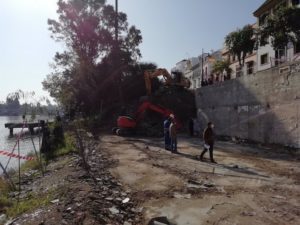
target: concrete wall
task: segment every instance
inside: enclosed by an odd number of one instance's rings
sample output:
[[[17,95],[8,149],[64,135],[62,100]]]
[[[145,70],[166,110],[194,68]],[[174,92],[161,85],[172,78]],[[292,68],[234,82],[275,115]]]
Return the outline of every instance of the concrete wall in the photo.
[[[299,126],[300,116],[300,62],[296,64],[286,65],[279,68],[275,68],[260,72],[253,75],[245,76],[214,85],[201,88],[196,90],[196,103],[198,111],[198,119],[203,129],[208,121],[212,121],[216,126],[216,133],[219,135],[232,136],[264,143],[275,143],[300,148],[300,130]]]

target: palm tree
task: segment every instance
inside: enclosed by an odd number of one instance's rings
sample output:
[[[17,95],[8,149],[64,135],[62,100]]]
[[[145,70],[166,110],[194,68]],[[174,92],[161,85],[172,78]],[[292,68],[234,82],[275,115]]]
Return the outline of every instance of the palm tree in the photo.
[[[245,63],[245,59],[248,53],[250,53],[254,50],[255,42],[254,36],[255,32],[253,27],[251,25],[247,25],[241,29],[237,29],[237,30],[228,34],[225,39],[225,43],[228,48],[229,52],[233,55],[237,56],[239,63],[240,67],[243,67]]]

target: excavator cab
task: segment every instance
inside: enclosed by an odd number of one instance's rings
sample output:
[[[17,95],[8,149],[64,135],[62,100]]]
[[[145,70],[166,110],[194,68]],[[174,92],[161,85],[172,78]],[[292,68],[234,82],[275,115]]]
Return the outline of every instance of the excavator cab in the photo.
[[[185,88],[189,88],[191,84],[189,80],[188,79],[184,77],[183,73],[179,71],[176,71],[170,72],[174,75],[172,76],[166,69],[160,68],[153,71],[145,71],[144,74],[145,84],[148,96],[150,96],[152,92],[152,79],[156,77],[161,76],[164,78],[164,85],[169,86],[173,85],[178,86],[184,87]]]
[[[175,77],[173,79],[175,84],[180,83],[181,83],[181,81],[183,77],[183,73],[179,71],[172,71],[171,74]]]
[[[189,88],[191,84],[192,83],[188,80],[190,79],[185,78],[182,72],[178,71],[172,71],[171,73],[173,76],[174,77],[173,80],[174,85],[179,86],[186,88]]]

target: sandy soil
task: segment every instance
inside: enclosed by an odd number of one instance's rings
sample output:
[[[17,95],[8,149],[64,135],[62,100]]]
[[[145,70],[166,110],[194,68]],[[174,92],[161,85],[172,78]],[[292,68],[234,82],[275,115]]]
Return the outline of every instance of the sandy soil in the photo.
[[[219,164],[198,161],[195,156],[200,154],[202,143],[198,138],[179,137],[179,154],[173,154],[163,149],[162,139],[152,138],[127,138],[107,135],[101,137],[100,148],[106,152],[118,162],[116,166],[110,170],[114,177],[120,180],[123,185],[137,196],[143,209],[145,224],[153,217],[164,216],[175,224],[183,225],[216,224],[244,225],[261,224],[295,225],[300,223],[300,156],[275,152],[271,149],[256,148],[225,142],[217,142],[215,150],[215,159]]]

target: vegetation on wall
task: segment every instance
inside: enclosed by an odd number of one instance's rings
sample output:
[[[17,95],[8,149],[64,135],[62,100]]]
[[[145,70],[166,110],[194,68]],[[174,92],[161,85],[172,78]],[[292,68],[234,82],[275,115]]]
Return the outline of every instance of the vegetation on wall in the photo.
[[[230,33],[225,37],[225,43],[230,53],[238,58],[239,63],[240,67],[243,67],[245,63],[245,59],[248,53],[251,53],[254,49],[256,41],[254,37],[255,33],[255,32],[254,28],[250,25],[246,25],[241,29],[237,29],[237,30]]]
[[[295,46],[296,44],[300,42],[300,8],[292,7],[281,7],[274,12],[273,15],[268,16],[264,24],[258,32],[259,36],[258,40],[261,45],[265,45],[268,37],[272,37],[271,39],[271,43],[274,49],[277,50],[281,49],[285,49],[288,44],[291,43]]]

